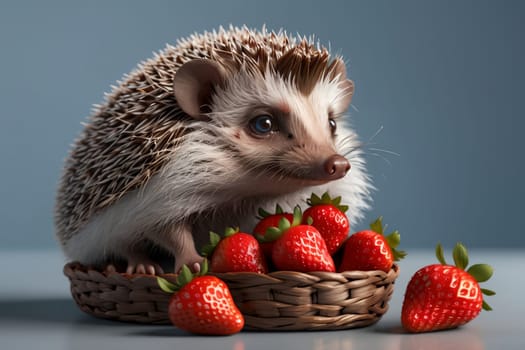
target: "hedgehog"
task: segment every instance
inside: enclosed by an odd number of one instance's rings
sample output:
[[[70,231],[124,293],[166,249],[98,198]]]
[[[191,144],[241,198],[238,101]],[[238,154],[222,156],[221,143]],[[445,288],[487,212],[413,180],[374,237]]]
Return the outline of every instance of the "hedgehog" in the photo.
[[[354,83],[348,79],[345,64],[341,56],[332,56],[329,50],[312,37],[290,35],[285,31],[258,30],[231,26],[208,32],[196,33],[164,49],[139,65],[114,86],[101,105],[96,105],[80,135],[71,147],[58,187],[55,210],[56,235],[67,258],[91,266],[115,269],[115,261],[122,261],[127,273],[160,274],[164,270],[152,252],[165,252],[175,273],[185,264],[197,271],[203,258],[198,252],[207,239],[209,230],[219,231],[226,226],[237,226],[248,232],[253,228],[257,208],[273,208],[278,203],[284,208],[292,208],[313,193],[339,194],[349,205],[348,216],[351,222],[361,220],[370,204],[371,181],[366,171],[361,142],[345,116],[354,92]]]

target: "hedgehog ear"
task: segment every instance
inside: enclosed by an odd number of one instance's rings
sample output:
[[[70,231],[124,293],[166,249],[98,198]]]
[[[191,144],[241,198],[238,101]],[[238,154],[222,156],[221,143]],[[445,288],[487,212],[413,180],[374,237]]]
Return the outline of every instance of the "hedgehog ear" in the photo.
[[[206,112],[209,112],[209,105],[213,93],[216,86],[223,83],[225,79],[225,73],[223,68],[217,63],[208,59],[195,59],[183,64],[176,72],[173,82],[174,95],[180,108],[186,113],[192,117],[199,120],[207,120]]]
[[[344,92],[343,96],[340,101],[340,109],[345,110],[349,107],[354,93],[354,84],[352,80],[347,79],[346,67],[344,62],[341,58],[336,58],[333,62],[330,70],[332,79],[338,79],[340,82],[340,87]]]

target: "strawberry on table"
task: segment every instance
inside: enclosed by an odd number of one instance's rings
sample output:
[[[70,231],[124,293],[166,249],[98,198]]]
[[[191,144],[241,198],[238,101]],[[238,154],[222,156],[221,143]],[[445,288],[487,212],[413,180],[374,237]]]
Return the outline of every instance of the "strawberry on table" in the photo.
[[[360,270],[365,271],[380,270],[387,272],[392,268],[394,261],[398,261],[406,256],[406,252],[395,250],[400,242],[400,235],[397,230],[386,236],[383,235],[384,229],[381,216],[370,224],[370,230],[365,230],[354,233],[348,238],[344,244],[342,262],[338,271]]]
[[[260,208],[258,212],[260,221],[257,224],[253,230],[253,236],[264,236],[270,227],[277,227],[281,218],[285,218],[292,223],[293,219],[293,213],[284,212],[282,208],[277,203],[274,213],[270,213],[261,208]],[[273,242],[260,242],[261,248],[265,257],[269,260],[271,259],[273,244]]]
[[[229,335],[240,332],[244,325],[244,318],[234,303],[227,285],[217,277],[207,275],[207,265],[206,259],[199,274],[193,275],[188,267],[184,265],[177,279],[177,283],[173,284],[158,276],[157,281],[161,289],[168,293],[174,293],[169,302],[168,309],[168,314],[171,321],[177,328],[193,333],[211,335]]]
[[[494,274],[491,266],[484,264],[476,264],[467,269],[468,263],[468,257],[467,250],[462,244],[458,243],[453,250],[454,265],[447,265],[443,255],[443,248],[438,244],[436,248],[436,255],[440,263],[423,267],[414,274],[407,287],[403,303],[401,320],[404,328],[410,332],[426,332],[454,328],[462,325],[477,317],[482,308],[488,311],[492,309],[483,299],[483,295],[495,295],[492,290],[480,288],[479,283],[487,280]]]
[[[294,210],[294,214],[292,222],[285,218],[281,218],[278,227],[269,228],[264,236],[257,236],[258,239],[264,241],[274,241],[272,253],[272,259],[273,263],[278,270],[287,270],[303,272],[322,271],[326,271],[335,272],[335,266],[332,258],[329,253],[324,240],[320,233],[315,227],[308,225],[301,225],[302,215],[300,207],[296,206]]]
[[[311,219],[311,225],[315,227],[322,235],[326,243],[329,252],[332,256],[338,249],[347,237],[350,229],[350,223],[345,213],[349,207],[345,205],[341,205],[341,197],[331,198],[327,191],[320,197],[313,193],[309,199],[307,199],[307,203],[310,207],[303,213],[303,224],[307,224]]]
[[[223,238],[214,232],[210,232],[210,243],[203,248],[203,254],[208,257],[211,257],[210,270],[217,273],[230,272],[248,272],[267,273],[267,266],[259,242],[250,234],[239,232],[239,229],[227,228]]]

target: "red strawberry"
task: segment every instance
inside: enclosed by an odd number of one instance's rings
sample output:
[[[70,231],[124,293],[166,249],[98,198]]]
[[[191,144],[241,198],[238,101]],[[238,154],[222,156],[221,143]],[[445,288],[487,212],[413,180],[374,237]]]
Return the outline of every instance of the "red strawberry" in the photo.
[[[484,264],[475,264],[465,271],[468,264],[468,256],[466,248],[458,242],[453,251],[455,266],[447,265],[443,256],[443,251],[441,245],[436,246],[436,255],[441,263],[427,266],[417,271],[411,279],[407,287],[403,303],[401,320],[404,328],[411,332],[423,332],[455,328],[470,321],[476,317],[482,309],[491,310],[490,306],[483,300],[482,294],[495,295],[493,291],[480,288],[478,282],[486,281],[491,277],[493,270],[491,266]]]
[[[334,262],[327,249],[326,244],[320,233],[315,227],[307,225],[300,225],[302,217],[300,208],[297,206],[294,211],[293,221],[291,222],[284,218],[279,221],[279,227],[273,227],[268,229],[264,237],[257,237],[260,239],[275,240],[272,253],[272,260],[275,266],[279,270],[287,270],[304,272],[321,271],[326,271],[335,272],[335,267]]]
[[[221,239],[219,235],[210,231],[210,243],[202,249],[205,256],[211,256],[210,270],[217,273],[228,272],[248,272],[267,273],[267,266],[258,241],[250,234],[239,232],[239,229],[227,228],[225,232],[225,236]]]
[[[355,233],[348,238],[344,245],[344,249],[342,261],[338,271],[363,270],[361,271],[381,270],[387,272],[392,268],[393,262],[401,259],[406,256],[406,253],[395,249],[399,244],[400,240],[400,235],[397,230],[385,237],[383,234],[382,218],[380,217],[370,225],[371,230],[366,230]]]
[[[347,237],[350,229],[350,224],[348,219],[345,214],[348,206],[340,204],[341,200],[341,196],[332,199],[326,191],[321,198],[312,193],[311,197],[306,201],[310,207],[303,213],[303,224],[310,224],[316,228],[322,235],[326,243],[328,250],[331,255],[335,253]]]
[[[268,228],[273,227],[277,227],[281,218],[285,218],[291,222],[293,219],[293,214],[283,212],[282,208],[277,204],[276,207],[275,213],[272,214],[268,212],[261,208],[259,210],[259,221],[253,230],[253,235],[256,236],[260,235],[264,237]],[[263,242],[260,244],[264,255],[269,261],[271,258],[273,246],[273,242]]]
[[[175,285],[160,277],[156,277],[161,290],[170,293],[175,293],[170,299],[168,307],[168,315],[171,321],[176,327],[192,333],[212,335],[229,335],[240,332],[244,325],[244,318],[234,303],[227,285],[220,279],[214,276],[205,276],[207,266],[203,266],[199,275],[193,276],[187,266],[183,267]]]

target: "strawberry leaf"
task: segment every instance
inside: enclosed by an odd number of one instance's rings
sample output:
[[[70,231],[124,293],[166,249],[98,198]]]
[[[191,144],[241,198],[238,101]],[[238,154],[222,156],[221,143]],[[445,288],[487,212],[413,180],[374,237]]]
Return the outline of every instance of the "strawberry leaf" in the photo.
[[[485,302],[487,301],[483,300],[482,305],[483,310],[487,311],[491,311],[493,310],[491,306],[487,303]]]
[[[207,274],[209,270],[209,268],[208,259],[204,259],[202,263],[201,264],[200,273],[199,271],[198,276],[203,276]]]
[[[467,250],[463,244],[459,243],[457,243],[453,250],[452,254],[454,260],[455,266],[463,270],[468,266],[469,259],[468,258],[468,254]]]
[[[161,290],[167,293],[168,293],[172,294],[178,290],[177,286],[176,285],[161,277],[157,277],[157,282]]]
[[[293,220],[289,227],[287,227],[287,229],[290,227],[299,225],[301,223],[302,219],[302,212],[300,206],[299,207],[298,205],[294,207],[293,216]],[[289,221],[285,218],[283,218],[280,220],[285,219],[289,224]],[[284,230],[283,231],[284,233]]]
[[[444,253],[441,244],[438,243],[436,246],[435,253],[438,261],[443,265],[447,265],[446,261],[444,257]]]
[[[234,235],[234,234],[239,232],[239,227],[234,228],[232,227],[228,227],[225,229],[225,233],[224,236],[227,237]],[[220,235],[219,237],[219,242],[220,240]]]
[[[337,207],[341,212],[346,213],[344,212],[348,211],[349,207],[348,205],[338,205]]]
[[[193,278],[193,275],[191,271],[187,265],[183,265],[179,274],[177,278],[177,285],[179,285],[181,287],[185,285],[190,282]]]
[[[209,237],[210,241],[208,244],[204,245],[201,251],[201,255],[206,257],[211,256],[217,245],[220,241],[221,239],[220,235],[214,232],[210,231],[209,233]]]
[[[310,227],[313,223],[313,218],[310,216],[308,216],[306,220],[307,225],[310,225]]]
[[[481,288],[481,290],[483,294],[488,296],[492,296],[496,294],[496,292],[489,289]]]
[[[396,230],[384,238],[386,239],[387,243],[391,249],[395,249],[400,243],[400,235],[398,231]]]
[[[379,234],[383,235],[383,230],[382,217],[380,216],[373,222],[370,225],[371,230]]]
[[[279,204],[276,204],[274,213],[271,213],[262,208],[259,208],[258,211],[258,216],[255,217],[260,220],[261,220],[269,216],[276,214],[280,214],[284,213],[283,209],[282,208]]]
[[[307,203],[310,207],[311,206],[317,205],[322,203],[322,201],[320,197],[314,193],[312,193],[310,197],[310,198],[307,199]]]
[[[493,269],[490,265],[484,264],[475,264],[470,267],[467,271],[470,275],[472,275],[477,282],[484,282],[488,280],[493,274]]]
[[[281,233],[285,231],[290,228],[292,224],[287,218],[283,217],[279,220],[278,227],[278,228],[280,232]],[[270,228],[267,230],[268,231]]]
[[[398,261],[406,257],[407,253],[405,251],[395,250],[397,249],[392,249],[391,248],[394,260],[394,261]]]
[[[281,231],[281,229],[277,227],[268,227],[264,236],[259,235],[257,235],[263,237],[259,241],[263,243],[273,242],[281,236],[283,231]]]
[[[210,243],[214,245],[216,245],[220,242],[221,238],[220,235],[214,232],[210,231],[209,235],[210,237]]]
[[[262,208],[259,208],[258,211],[258,215],[259,215],[258,219],[260,219],[270,216],[271,214],[267,211]]]

